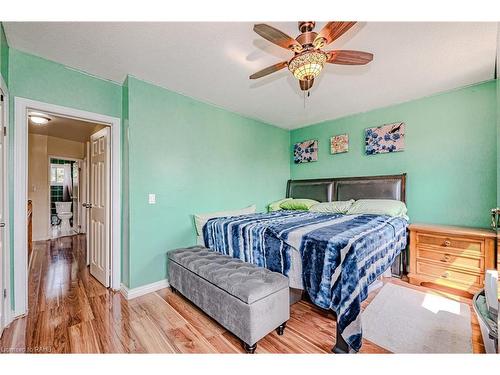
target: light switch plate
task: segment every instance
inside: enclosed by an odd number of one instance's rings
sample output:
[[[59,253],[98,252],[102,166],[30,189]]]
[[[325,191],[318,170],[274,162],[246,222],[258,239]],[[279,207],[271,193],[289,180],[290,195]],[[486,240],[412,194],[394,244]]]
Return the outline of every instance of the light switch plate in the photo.
[[[156,204],[156,194],[150,193],[148,197],[148,203],[151,204]]]

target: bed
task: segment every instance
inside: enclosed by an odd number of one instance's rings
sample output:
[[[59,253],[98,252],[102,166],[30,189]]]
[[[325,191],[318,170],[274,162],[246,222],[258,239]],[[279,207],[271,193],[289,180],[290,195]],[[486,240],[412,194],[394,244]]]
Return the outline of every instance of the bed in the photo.
[[[212,250],[226,254],[288,276],[292,288],[303,289],[314,304],[322,308],[334,311],[337,317],[337,339],[333,351],[340,353],[360,350],[362,341],[361,302],[368,296],[368,287],[399,259],[400,254],[406,247],[408,222],[404,219],[381,215],[348,215],[317,213],[305,211],[278,211],[235,217],[214,218],[208,221],[203,229],[205,245]],[[405,189],[406,175],[305,180],[289,180],[287,186],[287,197],[313,199],[323,202],[353,199],[393,199],[405,201]]]

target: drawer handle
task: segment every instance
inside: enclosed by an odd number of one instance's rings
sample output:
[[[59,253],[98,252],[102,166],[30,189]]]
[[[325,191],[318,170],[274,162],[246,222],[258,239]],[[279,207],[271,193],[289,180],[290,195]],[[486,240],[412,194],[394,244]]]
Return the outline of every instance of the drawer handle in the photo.
[[[447,247],[451,245],[451,244],[450,240],[445,240],[444,242],[444,246]]]
[[[449,254],[445,254],[441,260],[441,262],[449,262],[450,258],[450,255]]]
[[[445,279],[449,277],[449,274],[450,273],[446,272],[440,276],[443,278],[445,278]]]

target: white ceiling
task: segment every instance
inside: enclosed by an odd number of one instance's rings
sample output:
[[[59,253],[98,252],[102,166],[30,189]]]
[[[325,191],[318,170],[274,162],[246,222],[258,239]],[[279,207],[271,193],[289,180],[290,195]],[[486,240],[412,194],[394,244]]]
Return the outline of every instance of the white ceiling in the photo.
[[[4,26],[10,46],[84,71],[122,84],[127,73],[144,80],[214,105],[285,128],[293,128],[393,104],[491,79],[494,75],[497,23],[383,23],[377,22],[359,23],[331,45],[327,49],[356,49],[375,53],[374,61],[366,66],[340,66],[328,64],[315,84],[304,109],[304,99],[297,82],[286,68],[260,80],[248,80],[249,75],[265,67],[290,58],[291,53],[266,41],[253,32],[251,23],[49,23],[45,22],[27,23],[5,22]],[[294,37],[299,34],[296,22],[269,23]],[[316,32],[325,24],[317,23]]]
[[[43,114],[51,120],[47,123],[49,124],[41,125],[34,124],[31,120],[28,121],[29,125],[29,133],[56,137],[78,142],[85,142],[89,140],[91,135],[105,127],[105,125],[74,119],[57,116],[50,114]],[[43,113],[38,111],[35,113]]]

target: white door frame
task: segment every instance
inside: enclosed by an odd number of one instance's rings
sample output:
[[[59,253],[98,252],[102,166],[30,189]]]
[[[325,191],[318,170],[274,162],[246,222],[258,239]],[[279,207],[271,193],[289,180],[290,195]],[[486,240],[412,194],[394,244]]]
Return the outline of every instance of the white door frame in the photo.
[[[3,258],[1,263],[3,279],[2,286],[6,289],[7,293],[3,306],[3,322],[0,322],[0,336],[3,328],[7,327],[11,322],[13,318],[11,299],[10,276],[10,267],[11,263],[10,256],[10,207],[8,175],[9,167],[9,154],[8,150],[9,144],[8,132],[4,139],[4,149],[3,162],[4,172],[7,176],[4,179],[4,213],[5,221],[3,251]],[[10,131],[9,122],[9,92],[6,83],[0,74],[0,87],[4,96],[4,114],[3,123]],[[3,298],[3,291],[0,291],[0,298]]]
[[[52,237],[51,212],[51,164],[50,160],[55,159],[71,161],[77,162],[77,166],[79,162],[83,162],[83,159],[74,158],[55,155],[48,155],[48,182],[47,180],[48,188],[48,195],[47,200],[49,209],[48,232],[48,238],[51,239]],[[77,204],[80,205],[80,188],[79,190],[79,195],[77,200]],[[73,216],[73,224],[75,223],[75,219],[78,220]],[[78,230],[77,233],[81,233]],[[80,210],[80,207],[77,208]],[[79,174],[79,180],[80,176]],[[80,184],[80,179],[79,183]]]
[[[111,254],[111,289],[120,289],[121,271],[121,127],[120,118],[100,114],[42,102],[19,97],[14,97],[15,110],[14,127],[14,219],[14,248],[18,249],[14,255],[14,285],[15,307],[14,313],[16,317],[27,313],[28,281],[27,256],[27,219],[26,215],[28,158],[28,110],[40,111],[60,116],[103,124],[111,127]]]

